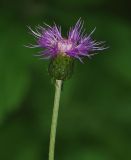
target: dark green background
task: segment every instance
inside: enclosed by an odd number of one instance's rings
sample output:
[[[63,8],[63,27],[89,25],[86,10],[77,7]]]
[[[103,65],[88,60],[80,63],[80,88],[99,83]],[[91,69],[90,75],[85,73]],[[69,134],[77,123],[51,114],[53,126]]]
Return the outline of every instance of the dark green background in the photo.
[[[48,154],[49,136],[54,94],[54,87],[51,83],[50,78],[47,72],[48,62],[33,56],[40,49],[29,49],[24,47],[26,44],[35,42],[33,37],[28,34],[27,25],[34,27],[38,24],[42,25],[45,22],[51,25],[55,22],[62,26],[62,31],[65,36],[69,28],[81,17],[85,22],[85,29],[89,34],[96,25],[96,31],[92,37],[98,40],[105,40],[107,44],[110,48],[93,57],[91,60],[85,59],[83,64],[77,61],[75,67],[75,72],[71,80],[66,82],[62,93],[57,134],[56,151],[55,160],[131,160],[131,20],[130,15],[131,5],[126,1],[102,0],[33,0],[13,1],[6,0],[0,2],[0,160],[48,160]]]

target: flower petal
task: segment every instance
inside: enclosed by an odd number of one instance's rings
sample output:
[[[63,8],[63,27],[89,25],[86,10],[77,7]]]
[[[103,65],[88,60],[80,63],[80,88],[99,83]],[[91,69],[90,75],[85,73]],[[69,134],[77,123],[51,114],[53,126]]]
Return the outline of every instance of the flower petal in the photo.
[[[83,25],[82,21],[80,20],[82,19],[79,19],[76,24],[75,27],[71,28],[68,35],[68,39],[75,43],[77,43],[81,37],[81,32]]]

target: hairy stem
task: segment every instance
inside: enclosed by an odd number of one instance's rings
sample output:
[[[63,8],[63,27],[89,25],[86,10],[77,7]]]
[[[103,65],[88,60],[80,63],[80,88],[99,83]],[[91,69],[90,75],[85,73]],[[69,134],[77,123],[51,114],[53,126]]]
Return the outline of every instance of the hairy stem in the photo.
[[[54,104],[53,111],[52,120],[51,127],[50,138],[49,153],[49,160],[54,160],[55,143],[56,133],[57,124],[58,114],[59,109],[60,97],[61,91],[62,81],[63,80],[56,80],[55,89],[55,93]]]

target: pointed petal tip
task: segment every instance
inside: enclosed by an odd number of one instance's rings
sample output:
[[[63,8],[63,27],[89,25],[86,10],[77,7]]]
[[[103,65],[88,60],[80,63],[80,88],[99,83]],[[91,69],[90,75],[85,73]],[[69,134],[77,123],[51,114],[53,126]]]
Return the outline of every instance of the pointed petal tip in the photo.
[[[27,44],[29,45],[24,45],[24,47],[31,48],[37,48],[41,46],[39,45]]]

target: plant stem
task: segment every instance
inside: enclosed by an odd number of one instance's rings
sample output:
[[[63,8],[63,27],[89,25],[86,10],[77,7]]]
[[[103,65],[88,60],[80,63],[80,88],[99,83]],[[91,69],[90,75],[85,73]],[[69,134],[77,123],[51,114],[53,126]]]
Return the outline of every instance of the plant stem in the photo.
[[[55,92],[54,105],[52,119],[51,127],[50,138],[49,153],[49,160],[54,160],[54,156],[55,144],[56,131],[57,125],[58,113],[59,109],[60,97],[61,92],[62,80],[56,80],[55,88]]]

